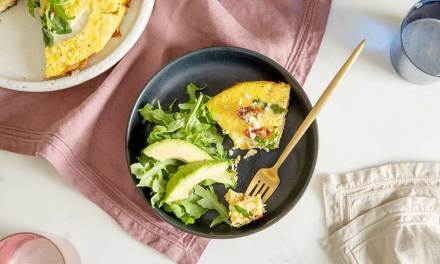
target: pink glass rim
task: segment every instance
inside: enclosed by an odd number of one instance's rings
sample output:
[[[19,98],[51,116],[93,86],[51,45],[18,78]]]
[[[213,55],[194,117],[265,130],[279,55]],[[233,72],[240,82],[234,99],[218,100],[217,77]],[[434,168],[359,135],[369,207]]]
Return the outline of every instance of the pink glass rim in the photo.
[[[43,239],[52,244],[56,249],[60,255],[62,259],[63,262],[61,263],[66,264],[65,259],[63,254],[59,247],[50,239],[47,237],[40,234],[35,233],[31,232],[19,232],[21,233],[17,233],[9,235],[1,239],[0,240],[0,252],[1,254],[1,248],[2,244],[7,242],[9,240],[23,236],[24,239],[31,237],[33,241],[33,239]],[[13,256],[15,253],[15,249],[14,251],[11,256]],[[0,254],[0,261],[2,258],[2,256]],[[18,247],[14,248],[17,249]]]

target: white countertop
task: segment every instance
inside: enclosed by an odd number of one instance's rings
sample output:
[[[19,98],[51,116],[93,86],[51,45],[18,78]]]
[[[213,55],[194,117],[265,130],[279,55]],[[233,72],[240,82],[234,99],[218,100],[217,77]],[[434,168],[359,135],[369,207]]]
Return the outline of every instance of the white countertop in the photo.
[[[200,263],[285,263],[325,263],[330,261],[318,242],[326,235],[320,189],[320,176],[325,173],[340,173],[355,169],[396,161],[439,161],[440,137],[440,83],[429,86],[417,86],[404,81],[394,72],[389,60],[389,45],[393,36],[398,30],[403,17],[414,1],[410,0],[394,1],[386,4],[381,0],[358,1],[334,0],[323,42],[315,64],[304,87],[313,103],[317,100],[321,92],[355,46],[364,37],[368,39],[366,49],[344,80],[318,119],[320,139],[319,155],[315,173],[306,192],[295,208],[277,224],[257,234],[240,239],[212,241],[201,258]],[[168,259],[127,235],[112,218],[72,188],[45,160],[0,151],[0,237],[16,232],[27,231],[56,234],[71,241],[78,250],[84,264],[111,263],[172,263]]]

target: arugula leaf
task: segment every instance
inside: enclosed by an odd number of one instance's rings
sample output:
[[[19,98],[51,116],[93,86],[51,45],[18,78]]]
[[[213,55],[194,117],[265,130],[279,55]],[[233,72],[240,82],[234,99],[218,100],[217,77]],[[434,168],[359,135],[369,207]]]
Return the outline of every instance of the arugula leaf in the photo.
[[[210,225],[210,227],[213,227],[219,224],[224,222],[230,225],[229,219],[223,215],[219,215],[215,218],[214,218]]]
[[[201,198],[192,192],[189,198],[179,201],[174,202],[170,204],[164,204],[164,208],[166,211],[174,213],[180,220],[187,225],[192,224],[196,221],[195,220],[199,218],[207,212],[208,210],[198,205],[197,201]]]
[[[75,18],[67,15],[65,9],[65,5],[71,1],[69,0],[47,0],[47,1],[44,7],[44,12],[41,17],[41,21],[43,37],[45,45],[51,47],[54,43],[54,39],[53,34],[68,34],[72,32],[72,29],[69,22]],[[28,0],[28,11],[34,18],[35,14],[35,8],[41,8],[40,0]]]
[[[142,159],[143,162],[135,163],[130,166],[131,173],[137,177],[141,181],[136,185],[139,187],[147,187],[151,188],[152,195],[151,199],[151,203],[153,207],[158,206],[162,206],[163,201],[162,201],[165,194],[165,189],[169,174],[176,171],[176,167],[180,164],[175,160],[166,160],[161,162],[144,156]]]
[[[72,30],[70,26],[68,21],[60,17],[56,16],[52,19],[53,31],[54,32],[58,34],[68,34],[72,32]]]
[[[178,202],[178,204],[179,204],[184,207],[184,208],[187,213],[187,214],[196,219],[205,214],[207,210],[196,203],[188,200],[183,200]]]
[[[196,219],[206,213],[207,209],[206,209],[202,207],[197,203],[201,198],[193,192],[192,191],[190,195],[187,199],[175,202],[177,203],[184,207],[184,208],[187,213],[187,214]]]
[[[33,0],[28,0],[27,4],[29,13],[34,17],[35,17],[35,8],[40,7],[40,5],[39,1]]]
[[[219,215],[215,218],[211,224],[211,227],[223,222],[230,224],[228,217],[229,216],[227,208],[219,201],[217,196],[214,191],[212,186],[210,186],[206,189],[200,186],[201,185],[196,185],[194,188],[194,193],[202,198],[196,202],[202,207],[206,209],[211,209],[217,211]]]
[[[210,98],[202,93],[196,96],[196,92],[203,89],[191,83],[186,86],[186,92],[189,100],[185,103],[178,104],[179,112],[172,112],[172,106],[165,111],[158,102],[158,107],[148,104],[138,111],[144,119],[155,125],[147,138],[147,142],[150,144],[169,138],[176,139],[181,139],[190,142],[204,150],[215,159],[226,159],[226,152],[223,148],[223,138],[215,126],[216,123],[211,116],[207,108],[206,104]]]
[[[190,196],[186,199],[167,204],[163,203],[163,199],[166,191],[166,184],[170,176],[176,172],[179,164],[176,160],[171,160],[158,161],[143,155],[138,158],[139,162],[135,163],[130,166],[131,173],[137,177],[140,181],[137,185],[139,187],[150,187],[152,196],[150,201],[153,207],[160,207],[164,206],[164,208],[167,212],[171,212],[185,224],[193,224],[196,220],[206,213],[207,209],[198,204],[198,201],[203,198],[193,192],[192,192]]]
[[[165,211],[169,212],[174,213],[175,216],[180,219],[185,225],[192,224],[195,222],[195,219],[186,213],[184,207],[176,203],[171,203],[173,204],[165,204],[164,207]]]
[[[203,96],[199,96],[196,103],[190,113],[186,123],[185,128],[186,132],[187,132],[197,126],[200,125],[200,121],[197,118],[196,114],[200,107],[203,100]]]
[[[138,185],[136,186],[143,187],[147,186],[149,187],[153,188],[152,177],[153,177],[162,173],[162,170],[166,170],[168,165],[169,166],[173,166],[172,165],[176,166],[178,165],[176,161],[174,160],[166,160],[161,162],[159,161],[155,161],[147,164],[143,166],[139,163],[132,164],[131,167],[132,172],[140,181]],[[142,168],[139,167],[142,166]]]
[[[49,46],[49,47],[53,45],[54,41],[54,37],[53,36],[47,28],[43,26],[42,30],[44,43],[45,43],[45,46]]]
[[[158,108],[154,109],[154,108],[151,104],[147,104],[144,108],[140,109],[139,111],[142,117],[149,122],[165,126],[176,118],[174,116],[169,110],[168,112],[163,110],[160,106]]]
[[[189,97],[189,102],[191,103],[195,103],[196,101],[196,96],[195,92],[201,90],[205,89],[207,87],[197,87],[195,84],[191,83],[187,85],[186,90],[187,93]]]
[[[238,205],[234,205],[234,207],[237,211],[239,213],[245,217],[248,218],[252,217],[252,215],[249,211],[242,207]]]

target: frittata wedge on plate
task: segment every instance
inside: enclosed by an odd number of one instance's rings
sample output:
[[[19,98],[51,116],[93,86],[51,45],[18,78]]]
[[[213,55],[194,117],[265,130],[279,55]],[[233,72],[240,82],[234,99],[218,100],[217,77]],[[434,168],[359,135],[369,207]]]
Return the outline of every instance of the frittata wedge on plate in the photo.
[[[233,140],[235,148],[239,148],[243,150],[257,148],[268,150],[272,150],[278,148],[280,139],[282,134],[289,102],[290,88],[288,84],[281,82],[277,83],[268,81],[250,81],[236,84],[211,98],[207,105],[209,111],[214,119],[228,136]]]
[[[60,76],[78,69],[82,66],[86,64],[88,58],[94,54],[99,52],[104,48],[107,43],[118,30],[127,8],[128,0],[71,0],[65,7],[66,13],[70,16],[76,16],[83,12],[88,12],[88,19],[81,31],[70,38],[62,41],[53,43],[53,45],[46,46],[45,51],[46,61],[45,78],[51,78]],[[41,3],[41,12],[44,13],[45,4]]]

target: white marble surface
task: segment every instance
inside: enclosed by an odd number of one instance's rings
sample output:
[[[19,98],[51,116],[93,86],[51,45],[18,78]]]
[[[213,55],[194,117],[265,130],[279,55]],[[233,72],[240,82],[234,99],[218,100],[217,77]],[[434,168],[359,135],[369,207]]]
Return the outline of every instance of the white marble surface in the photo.
[[[280,222],[266,230],[248,237],[232,240],[212,241],[203,255],[200,263],[297,263],[328,263],[329,259],[318,243],[326,235],[321,198],[319,178],[322,174],[332,172],[338,173],[388,162],[403,161],[435,161],[439,159],[440,139],[440,125],[438,117],[440,110],[440,83],[429,86],[417,86],[404,81],[395,74],[389,61],[388,54],[390,41],[398,29],[402,18],[413,2],[409,0],[394,1],[386,4],[381,0],[358,1],[334,0],[324,40],[317,59],[305,87],[312,101],[316,101],[322,90],[360,39],[366,37],[368,41],[366,49],[336,92],[333,98],[323,111],[319,119],[320,144],[318,161],[315,173],[309,187],[296,207]],[[10,233],[26,230],[45,233],[53,233],[70,240],[78,250],[85,264],[105,263],[171,263],[165,257],[131,238],[111,218],[68,185],[46,161],[0,151],[0,237]]]

